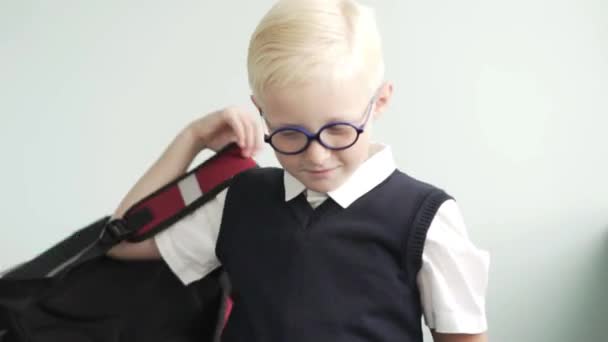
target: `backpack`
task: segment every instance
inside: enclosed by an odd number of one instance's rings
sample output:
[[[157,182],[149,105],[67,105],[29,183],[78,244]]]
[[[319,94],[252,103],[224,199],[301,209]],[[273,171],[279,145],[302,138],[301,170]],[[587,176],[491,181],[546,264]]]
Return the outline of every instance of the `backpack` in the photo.
[[[81,342],[219,342],[220,334],[231,307],[229,282],[221,267],[194,283],[184,286],[163,260],[126,261],[109,258],[105,254],[110,248],[124,240],[135,242],[150,238],[200,207],[228,186],[232,176],[258,165],[251,159],[243,158],[237,146],[232,143],[197,167],[136,203],[119,220],[105,216],[82,228],[36,257],[0,275],[0,342],[76,341]]]

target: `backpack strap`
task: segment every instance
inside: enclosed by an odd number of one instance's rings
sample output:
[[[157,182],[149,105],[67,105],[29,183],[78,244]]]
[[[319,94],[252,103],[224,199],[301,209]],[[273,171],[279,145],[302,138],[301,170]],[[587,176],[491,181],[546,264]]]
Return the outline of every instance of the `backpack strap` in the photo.
[[[106,235],[101,237],[102,242],[108,242],[114,244],[114,240],[136,242],[142,241],[157,234],[202,206],[219,193],[228,187],[232,177],[246,170],[258,166],[252,158],[243,158],[240,150],[235,143],[226,147],[194,169],[157,190],[133,205],[125,213],[122,218],[110,220],[105,230]]]
[[[420,203],[420,206],[415,215],[411,223],[410,234],[406,242],[406,247],[404,250],[404,256],[405,264],[410,283],[416,287],[416,277],[422,266],[422,256],[428,230],[440,206],[447,200],[452,199],[452,197],[442,190],[437,188],[432,188],[423,198]]]
[[[179,220],[205,204],[228,186],[232,177],[241,172],[258,166],[252,158],[243,158],[237,144],[230,144],[189,172],[174,180],[136,203],[127,210],[122,218],[113,218],[106,216],[78,231],[35,258],[1,275],[3,279],[21,279],[58,278],[79,265],[103,255],[114,246],[124,240],[135,242],[144,240],[166,229]]]

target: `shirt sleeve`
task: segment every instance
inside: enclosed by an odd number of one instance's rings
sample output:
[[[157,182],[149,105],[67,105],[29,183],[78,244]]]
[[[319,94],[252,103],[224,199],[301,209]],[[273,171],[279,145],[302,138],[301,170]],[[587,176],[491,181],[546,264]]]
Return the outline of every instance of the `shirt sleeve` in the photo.
[[[485,299],[487,287],[490,257],[488,252],[477,248],[469,239],[462,215],[457,203],[453,200],[448,200],[441,205],[429,228],[423,251],[421,268],[417,276],[417,281],[420,292],[423,313],[426,325],[430,328],[440,333],[461,333],[472,334],[481,333],[487,330],[487,322],[485,310]]]
[[[215,248],[218,237],[227,190],[226,189],[189,215],[176,222],[171,226],[154,237],[161,256],[180,280],[186,285],[203,277],[218,267],[220,263],[215,254]]]

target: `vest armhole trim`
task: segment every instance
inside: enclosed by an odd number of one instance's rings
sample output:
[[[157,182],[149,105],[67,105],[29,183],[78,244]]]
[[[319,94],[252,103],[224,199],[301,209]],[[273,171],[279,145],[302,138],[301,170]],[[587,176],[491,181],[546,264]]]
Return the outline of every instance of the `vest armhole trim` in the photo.
[[[407,275],[411,284],[416,286],[416,277],[422,265],[422,256],[425,242],[428,230],[437,212],[442,204],[446,201],[453,198],[442,190],[434,188],[423,198],[419,207],[411,223],[411,227],[410,234],[407,238],[404,250],[404,258]]]

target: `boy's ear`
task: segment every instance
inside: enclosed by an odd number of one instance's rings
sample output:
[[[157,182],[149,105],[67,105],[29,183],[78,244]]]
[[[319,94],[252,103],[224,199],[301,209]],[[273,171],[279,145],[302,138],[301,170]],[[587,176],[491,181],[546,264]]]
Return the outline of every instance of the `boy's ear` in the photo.
[[[376,99],[376,103],[374,113],[374,118],[380,117],[382,113],[386,110],[389,104],[393,94],[393,86],[392,82],[385,82],[380,88]]]
[[[261,112],[261,108],[256,100],[255,96],[253,95],[254,94],[250,95],[250,98],[252,102],[258,111],[259,112]]]

